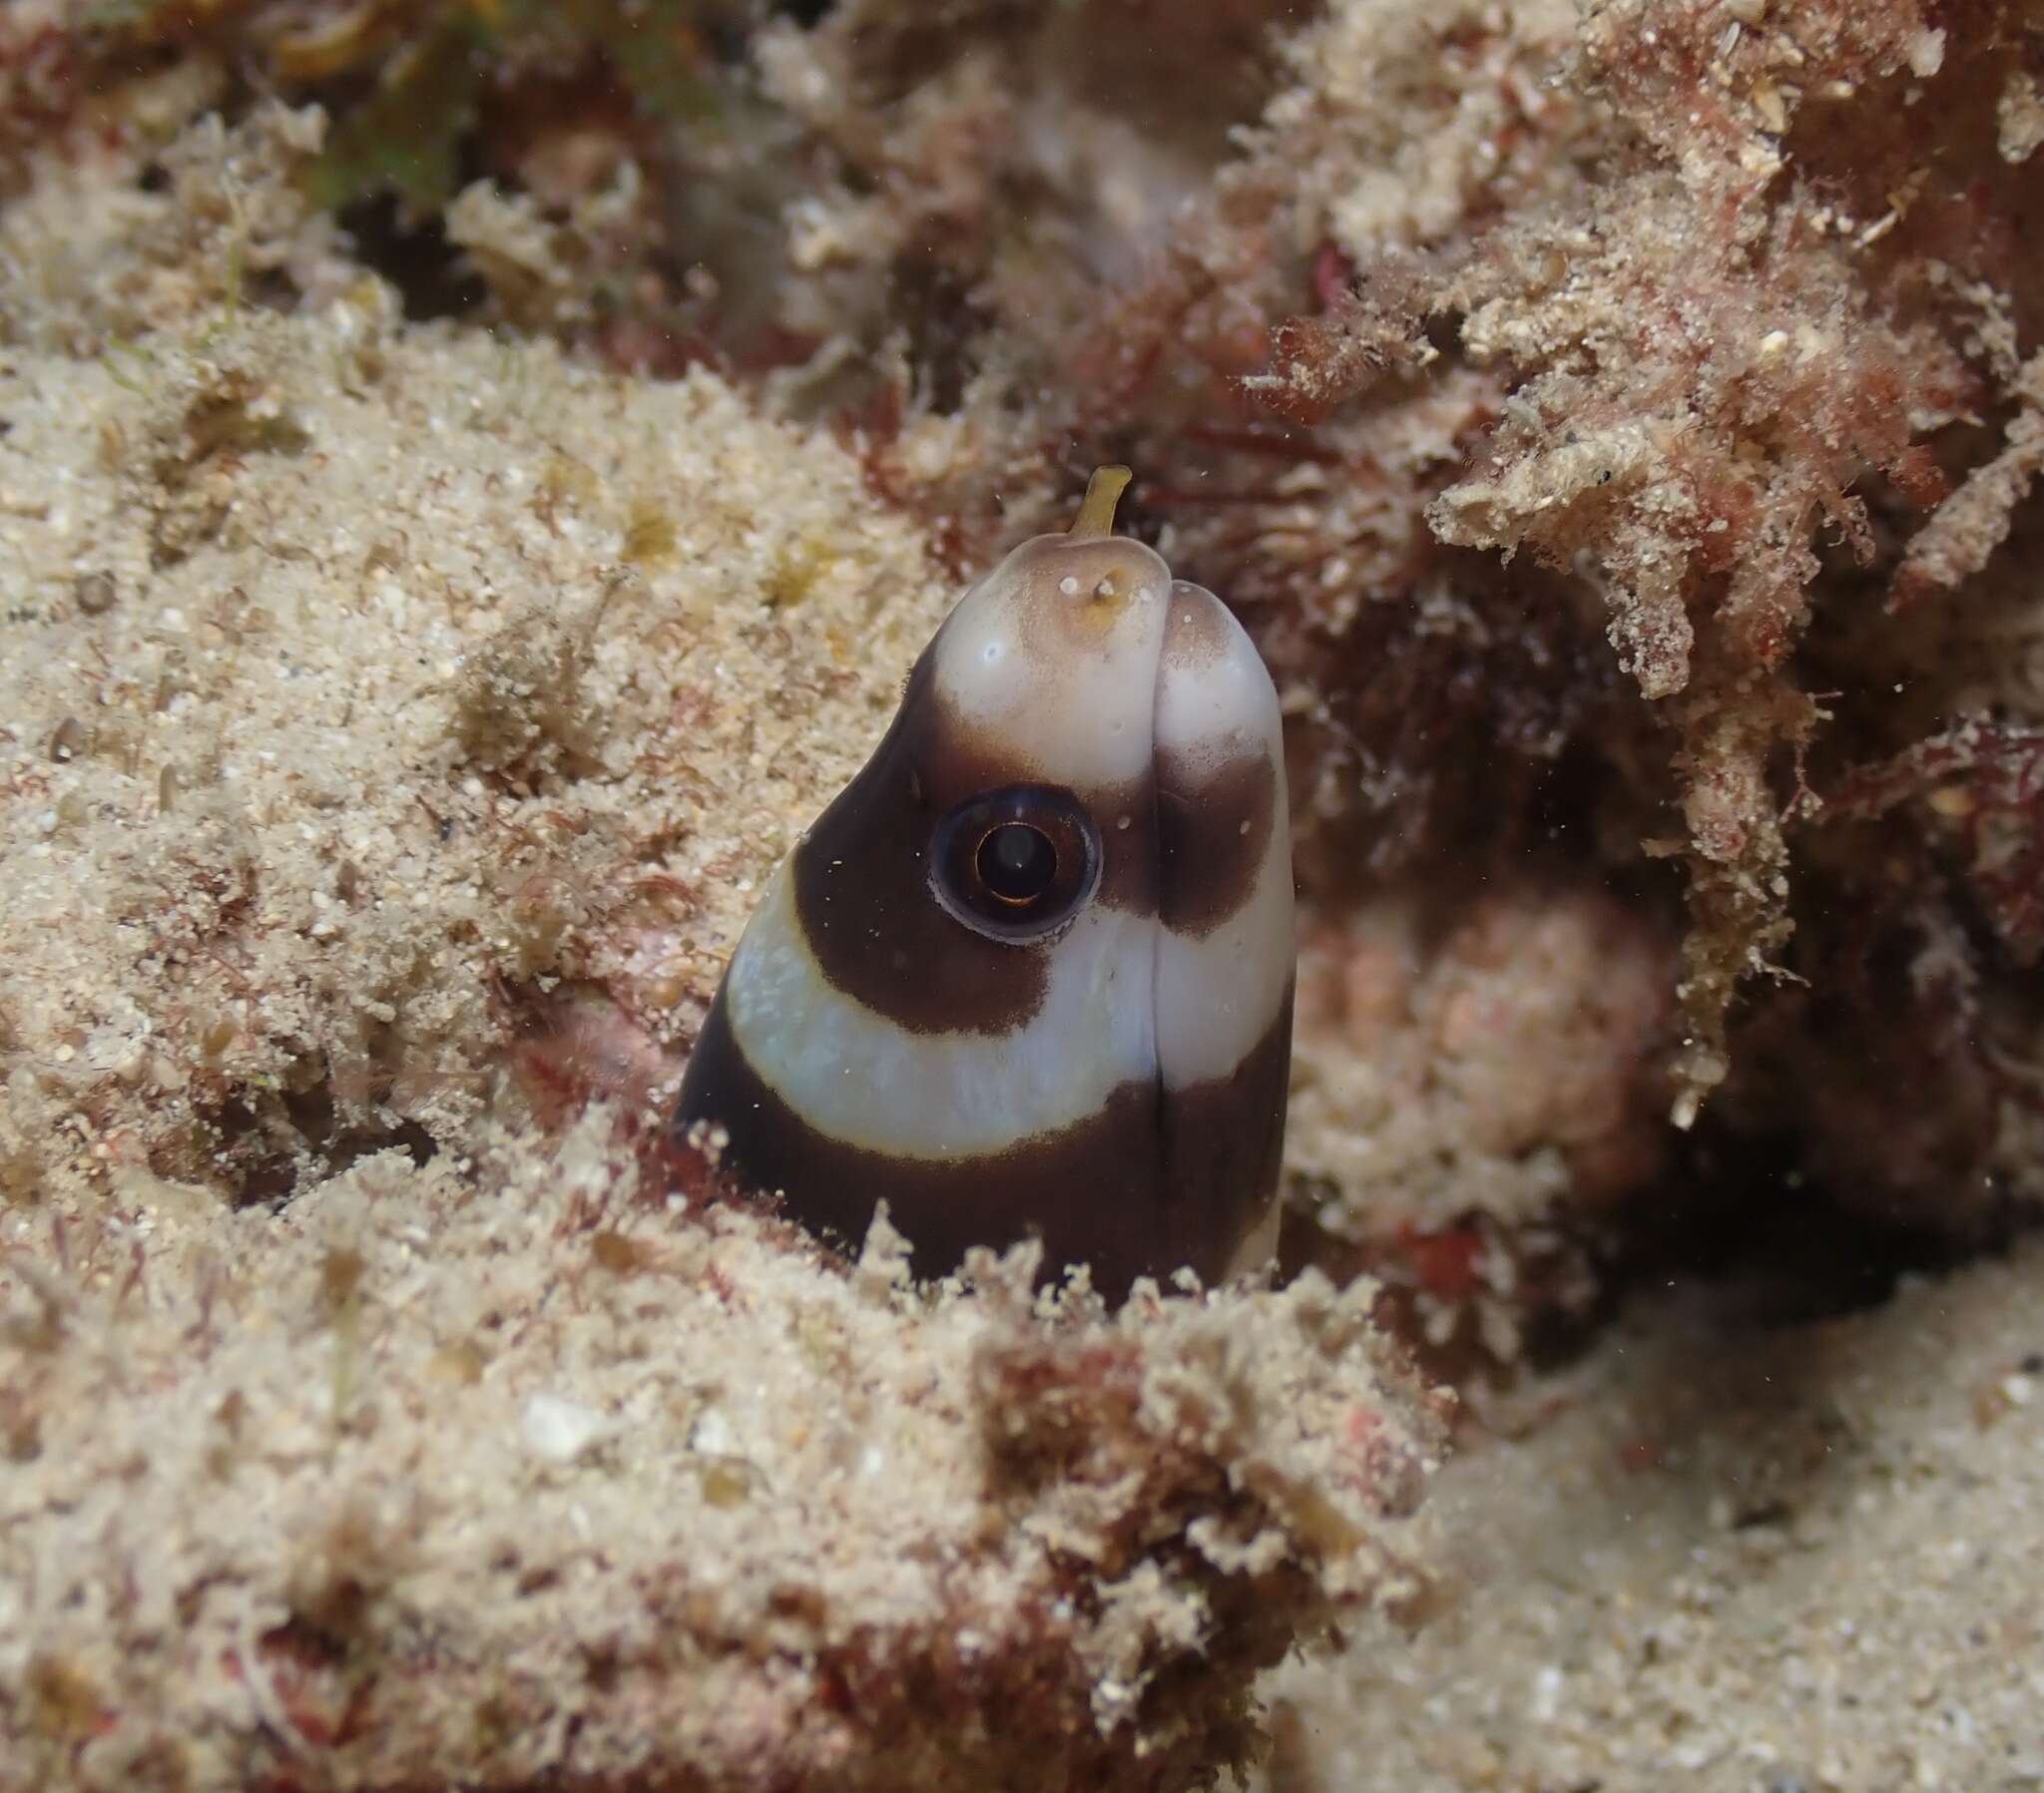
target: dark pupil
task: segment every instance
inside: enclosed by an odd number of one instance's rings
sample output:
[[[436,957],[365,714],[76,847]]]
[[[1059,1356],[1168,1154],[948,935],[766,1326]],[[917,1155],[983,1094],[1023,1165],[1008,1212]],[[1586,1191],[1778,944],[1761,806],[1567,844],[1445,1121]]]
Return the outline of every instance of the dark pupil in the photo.
[[[995,827],[982,839],[976,853],[976,866],[980,879],[989,892],[1004,902],[1020,905],[1036,901],[1051,887],[1057,872],[1057,852],[1051,841],[1040,829],[1018,822]]]

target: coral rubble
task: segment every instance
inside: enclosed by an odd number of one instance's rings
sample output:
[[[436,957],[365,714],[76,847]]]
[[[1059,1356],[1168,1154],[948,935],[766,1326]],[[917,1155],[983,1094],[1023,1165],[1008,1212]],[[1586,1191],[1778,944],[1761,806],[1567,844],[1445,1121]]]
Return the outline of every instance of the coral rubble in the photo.
[[[766,868],[866,749],[958,578],[1059,511],[1096,460],[1138,465],[1125,520],[1239,609],[1279,681],[1304,898],[1288,1263],[1391,1271],[1424,1335],[1512,1359],[1543,1309],[1594,1310],[1604,1267],[1698,1197],[1736,1231],[1795,1203],[1964,1245],[2044,1204],[2044,611],[2043,11],[2034,0],[1089,0],[1043,9],[997,0],[579,0],[576,5],[19,3],[0,15],[0,1785],[1196,1785],[1256,1751],[1253,1675],[1296,1640],[1413,1587],[1429,1555],[1406,1515],[1439,1439],[1435,1407],[1368,1319],[1368,1283],[1033,1308],[1016,1265],[980,1264],[974,1287],[910,1294],[883,1233],[849,1273],[763,1220],[671,1203],[652,1139],[702,1009]],[[1316,1682],[1279,1726],[1278,1785],[1332,1774],[1298,1739]],[[1555,1769],[1633,1784],[1592,1749]]]
[[[868,495],[857,459],[819,433],[774,423],[714,374],[651,385],[536,344],[404,323],[390,288],[361,268],[327,285],[336,250],[282,180],[318,144],[317,122],[266,112],[165,150],[165,196],[116,187],[75,228],[107,277],[7,294],[13,341],[0,374],[0,536],[7,595],[0,942],[0,1786],[916,1786],[1183,1785],[1253,1748],[1253,1675],[1345,1613],[1413,1587],[1425,1553],[1408,1517],[1439,1440],[1438,1412],[1371,1319],[1369,1290],[1291,1289],[1037,1307],[1028,1262],[979,1265],[973,1289],[916,1293],[883,1234],[849,1276],[769,1219],[696,1212],[647,1147],[752,892],[814,802],[863,754],[946,597],[917,529]],[[253,268],[313,266],[322,293],[293,315],[250,296]],[[10,216],[9,253],[46,268],[53,215],[31,199]],[[238,291],[216,225],[244,249]]]

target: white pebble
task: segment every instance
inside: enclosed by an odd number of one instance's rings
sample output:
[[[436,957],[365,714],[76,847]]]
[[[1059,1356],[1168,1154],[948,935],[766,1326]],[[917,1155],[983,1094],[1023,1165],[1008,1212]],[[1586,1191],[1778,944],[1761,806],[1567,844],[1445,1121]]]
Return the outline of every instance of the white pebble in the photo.
[[[734,1456],[738,1440],[728,1419],[720,1410],[713,1408],[704,1411],[696,1421],[690,1442],[695,1451],[712,1456]]]
[[[606,1429],[603,1415],[580,1404],[543,1393],[530,1397],[521,1415],[521,1432],[525,1445],[536,1455],[558,1463],[572,1462],[601,1437]]]

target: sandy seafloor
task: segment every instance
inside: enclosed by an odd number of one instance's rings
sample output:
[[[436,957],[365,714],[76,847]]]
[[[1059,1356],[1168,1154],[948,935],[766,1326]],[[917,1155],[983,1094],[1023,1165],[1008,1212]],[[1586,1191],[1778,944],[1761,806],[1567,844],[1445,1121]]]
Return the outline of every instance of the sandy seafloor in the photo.
[[[714,375],[645,382],[475,329],[415,325],[266,180],[275,145],[211,190],[212,148],[168,201],[42,192],[15,214],[0,419],[0,1787],[1180,1787],[1234,1761],[1271,1793],[1609,1793],[2044,1789],[2044,1252],[2025,1242],[1840,1319],[1782,1324],[1738,1281],[1637,1287],[1571,1363],[1470,1392],[1448,1450],[1402,1350],[1320,1282],[1058,1319],[989,1266],[980,1293],[908,1294],[882,1241],[849,1279],[744,1214],[709,1223],[659,1199],[636,1153],[763,874],[863,753],[950,592],[919,533],[828,434],[778,424]],[[286,319],[241,301],[220,252],[228,185],[239,260],[284,264],[319,302]]]
[[[1435,1483],[1430,1507],[1443,1532],[1441,1602],[1415,1636],[1368,1626],[1334,1664],[1289,1667],[1274,1679],[1280,1747],[1268,1784],[1290,1793],[1359,1789],[1706,1789],[1750,1793],[1934,1787],[2016,1793],[2044,1782],[2044,1254],[2031,1246],[2002,1262],[1906,1287],[1879,1311],[1816,1325],[1759,1328],[1736,1294],[1683,1286],[1644,1296],[1573,1372],[1527,1383]]]

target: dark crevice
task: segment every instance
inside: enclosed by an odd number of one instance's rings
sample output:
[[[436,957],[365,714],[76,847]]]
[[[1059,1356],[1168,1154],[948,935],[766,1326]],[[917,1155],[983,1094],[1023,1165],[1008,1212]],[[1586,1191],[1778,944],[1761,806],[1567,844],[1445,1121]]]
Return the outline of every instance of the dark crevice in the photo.
[[[1720,1130],[1706,1132],[1692,1145],[1687,1162],[1661,1195],[1635,1203],[1636,1220],[1622,1242],[1612,1277],[1614,1289],[1638,1291],[1676,1280],[1714,1285],[1751,1324],[1764,1328],[1804,1325],[1878,1308],[1911,1276],[1946,1274],[2006,1250],[2024,1218],[2011,1209],[1962,1234],[1846,1196],[1800,1169],[1798,1142],[1789,1134],[1743,1141]]]
[[[232,1203],[239,1207],[285,1204],[307,1177],[323,1179],[377,1153],[395,1148],[405,1151],[415,1165],[427,1164],[439,1149],[429,1130],[416,1120],[397,1118],[356,1124],[341,1124],[331,1088],[323,1082],[303,1091],[286,1093],[279,1098],[229,1099],[207,1116],[216,1139],[215,1157]]]
[[[1885,1209],[1862,1189],[1847,1189],[1801,1169],[1804,1145],[1789,1131],[1745,1138],[1707,1117],[1675,1167],[1658,1183],[1632,1195],[1617,1226],[1604,1230],[1543,1229],[1551,1249],[1580,1272],[1574,1287],[1588,1299],[1542,1301],[1535,1276],[1520,1285],[1521,1358],[1524,1367],[1544,1374],[1564,1370],[1598,1350],[1623,1312],[1665,1305],[1684,1291],[1704,1294],[1732,1332],[1758,1334],[1815,1325],[1879,1309],[1911,1278],[1939,1278],[2005,1255],[2020,1234],[2044,1218],[2009,1201],[1967,1228],[1931,1224],[1905,1210]],[[1460,1358],[1432,1363],[1449,1381],[1497,1373],[1496,1363],[1464,1341]]]
[[[456,317],[477,310],[488,296],[486,283],[466,260],[464,252],[447,237],[442,220],[437,214],[413,220],[403,214],[395,197],[383,195],[343,209],[337,217],[351,237],[357,258],[397,288],[408,320],[423,321]]]

